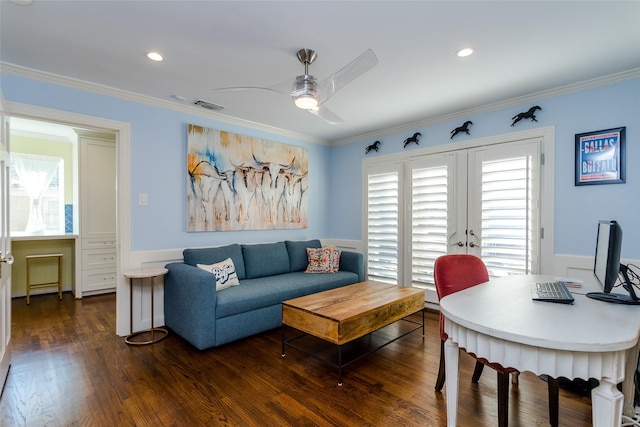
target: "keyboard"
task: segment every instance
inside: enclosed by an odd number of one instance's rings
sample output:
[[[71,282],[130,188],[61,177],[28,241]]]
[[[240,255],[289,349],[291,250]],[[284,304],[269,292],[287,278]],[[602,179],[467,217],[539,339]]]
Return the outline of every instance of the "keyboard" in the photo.
[[[531,293],[533,301],[540,301],[560,303],[569,304],[573,304],[574,300],[565,283],[560,281],[555,281],[553,282],[543,282],[533,283],[531,286]]]

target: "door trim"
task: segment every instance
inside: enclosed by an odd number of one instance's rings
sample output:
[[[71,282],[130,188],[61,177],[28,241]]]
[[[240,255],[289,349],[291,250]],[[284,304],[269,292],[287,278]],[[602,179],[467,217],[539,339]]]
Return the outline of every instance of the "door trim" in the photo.
[[[9,184],[8,164],[4,163],[0,169],[0,184],[1,188],[0,215],[0,256],[7,258],[6,262],[0,262],[0,378],[0,396],[2,395],[12,361],[12,306],[11,302],[12,262],[8,259],[12,256],[8,222]],[[0,149],[3,162],[10,162],[9,130],[2,99],[0,93]]]

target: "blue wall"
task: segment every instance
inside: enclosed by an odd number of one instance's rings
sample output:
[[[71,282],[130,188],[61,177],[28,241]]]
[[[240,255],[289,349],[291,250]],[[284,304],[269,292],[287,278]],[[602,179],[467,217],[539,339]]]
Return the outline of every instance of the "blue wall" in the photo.
[[[244,243],[268,242],[286,239],[297,240],[328,237],[328,223],[325,213],[329,201],[328,180],[327,176],[330,147],[324,146],[202,117],[131,101],[15,76],[7,73],[0,75],[4,100],[131,123],[131,250],[136,251]],[[190,123],[303,147],[309,149],[309,188],[308,229],[194,233],[186,233],[186,190],[187,186],[186,155],[186,126]],[[147,193],[149,202],[147,206],[138,206],[138,194],[142,192]]]
[[[595,249],[596,224],[599,219],[614,219],[620,222],[624,232],[622,257],[640,259],[640,167],[636,166],[640,163],[640,79],[634,79],[560,96],[542,99],[517,106],[400,133],[336,147],[331,150],[331,162],[334,171],[330,174],[333,211],[341,213],[338,219],[335,214],[330,229],[330,235],[346,239],[362,240],[362,160],[365,156],[365,147],[377,139],[382,142],[379,152],[370,152],[367,157],[403,152],[402,142],[416,131],[422,132],[419,146],[412,144],[403,151],[451,143],[450,131],[466,120],[472,120],[471,135],[459,134],[452,142],[457,142],[546,126],[555,126],[555,223],[555,254],[592,256]],[[626,184],[574,186],[574,134],[613,128],[626,125],[627,157]],[[540,105],[543,109],[536,114],[538,122],[524,120],[511,127],[511,118],[534,105]]]
[[[228,244],[233,242],[246,243],[313,238],[362,239],[361,205],[362,193],[361,171],[365,148],[372,140],[333,147],[323,146],[180,112],[6,74],[0,75],[3,94],[6,100],[131,123],[131,209],[132,251]],[[545,126],[555,126],[555,253],[591,256],[595,243],[595,225],[598,219],[617,219],[624,229],[623,258],[640,259],[640,168],[635,166],[640,160],[640,78],[578,92],[529,102],[521,105],[379,138],[383,143],[379,153],[369,153],[373,156],[403,151],[401,142],[415,131],[423,133],[419,146],[411,145],[406,150],[451,143],[450,131],[466,119],[472,120],[471,136],[460,135],[455,138],[456,142]],[[309,148],[309,225],[307,229],[203,233],[187,233],[185,216],[186,184],[186,127],[188,123],[249,135]],[[574,187],[574,134],[626,125],[627,137],[627,184]],[[511,128],[511,117],[535,104],[543,108],[537,113],[538,123],[524,120]],[[141,191],[149,194],[149,206],[139,206],[136,199]]]

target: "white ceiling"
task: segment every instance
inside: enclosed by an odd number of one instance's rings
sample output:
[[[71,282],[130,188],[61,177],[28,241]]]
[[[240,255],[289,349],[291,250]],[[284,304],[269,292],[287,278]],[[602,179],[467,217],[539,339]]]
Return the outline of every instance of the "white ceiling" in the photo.
[[[467,1],[288,1],[74,1],[36,0],[26,5],[0,0],[0,59],[6,68],[15,65],[103,85],[180,104],[191,103],[199,98],[226,106],[221,114],[329,141],[337,141],[442,116],[612,74],[640,68],[640,1]],[[295,55],[301,47],[317,50],[318,58],[309,71],[319,79],[329,76],[370,47],[379,59],[378,65],[330,98],[325,105],[345,120],[336,126],[295,107],[287,96],[269,91],[223,92],[212,89],[230,86],[272,86],[304,73]],[[160,63],[150,62],[145,55],[148,50],[158,50],[166,59]],[[455,51],[470,45],[477,52],[468,58],[456,58]],[[175,99],[175,94],[188,100]]]

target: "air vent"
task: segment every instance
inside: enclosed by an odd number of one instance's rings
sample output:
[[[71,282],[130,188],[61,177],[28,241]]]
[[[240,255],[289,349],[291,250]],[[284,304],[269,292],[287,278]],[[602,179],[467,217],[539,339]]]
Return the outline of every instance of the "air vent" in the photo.
[[[199,100],[195,101],[194,104],[202,107],[203,108],[215,111],[219,111],[224,109],[225,107],[214,103],[199,99]]]

